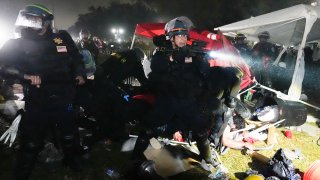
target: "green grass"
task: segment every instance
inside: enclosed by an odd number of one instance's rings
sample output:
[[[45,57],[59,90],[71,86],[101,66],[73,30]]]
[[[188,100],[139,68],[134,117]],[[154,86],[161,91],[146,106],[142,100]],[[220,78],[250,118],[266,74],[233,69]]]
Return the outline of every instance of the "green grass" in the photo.
[[[102,143],[97,143],[92,149],[87,158],[83,162],[84,171],[79,173],[75,173],[59,164],[54,165],[50,164],[37,163],[36,167],[33,172],[31,180],[40,180],[44,179],[51,180],[102,180],[108,179],[105,173],[105,168],[111,168],[121,173],[122,174],[126,172],[131,165],[131,158],[130,154],[119,152],[120,148],[120,143],[115,143],[111,146],[107,146]],[[286,148],[290,150],[300,149],[302,153],[303,159],[293,161],[296,168],[300,169],[301,171],[305,171],[311,163],[320,158],[320,146],[316,145],[317,137],[312,137],[305,133],[297,132],[293,132],[293,139],[287,139],[282,132],[285,129],[277,129],[277,135],[278,144],[271,150],[258,152],[268,157],[272,157],[279,148]],[[267,167],[260,163],[252,160],[250,156],[241,154],[240,150],[234,150],[230,149],[225,155],[221,156],[222,162],[228,169],[230,178],[233,179],[242,178],[241,173],[251,169],[262,169]],[[1,170],[0,179],[9,179],[11,173],[14,156],[13,151],[9,149],[4,150],[0,151],[0,157],[1,161],[0,166]],[[197,167],[188,171],[169,178],[173,180],[184,179],[194,179],[201,180],[207,179],[209,173]],[[267,144],[261,142],[256,144],[259,146],[264,146]]]
[[[284,136],[282,132],[285,129],[277,129],[277,135],[278,133],[277,139],[278,143],[274,147],[272,150],[260,151],[259,153],[267,157],[271,158],[279,148],[286,148],[290,150],[300,149],[303,159],[298,159],[292,160],[296,168],[303,172],[307,169],[310,164],[316,160],[320,159],[320,147],[316,143],[318,137],[312,137],[307,134],[302,132],[298,132],[294,131],[293,134],[293,138],[289,139]],[[252,158],[247,155],[242,155],[240,151],[236,150],[229,150],[226,154],[221,157],[224,164],[228,169],[230,177],[234,177],[236,173],[240,172],[244,172],[252,168]],[[257,143],[257,146],[266,146],[266,143]]]

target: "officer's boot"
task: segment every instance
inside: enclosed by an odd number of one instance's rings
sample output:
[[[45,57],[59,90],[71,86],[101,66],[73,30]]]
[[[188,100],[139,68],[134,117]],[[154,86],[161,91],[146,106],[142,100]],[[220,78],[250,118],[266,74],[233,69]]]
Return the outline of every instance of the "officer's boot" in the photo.
[[[197,143],[197,147],[200,153],[200,158],[204,159],[208,164],[212,164],[213,163],[212,158],[212,156],[210,147],[210,143],[208,139],[207,138],[208,136],[206,132],[202,132],[204,133],[197,133],[195,139]]]
[[[139,167],[139,169],[138,176],[139,174],[139,179],[145,179],[160,180],[164,180],[164,178],[158,175],[155,170],[155,165],[154,161],[150,160],[146,160],[148,161],[144,161]]]
[[[64,153],[64,159],[63,161],[64,165],[68,166],[70,169],[77,172],[82,171],[81,165],[80,162],[80,158],[77,152],[77,146],[75,142],[76,142],[73,135],[65,135],[62,140],[62,145]]]
[[[36,161],[37,155],[42,148],[42,144],[41,143],[29,142],[27,143],[22,143],[21,145],[21,149],[19,150],[16,164],[14,168],[13,175],[13,180],[27,180],[31,174],[34,167]]]

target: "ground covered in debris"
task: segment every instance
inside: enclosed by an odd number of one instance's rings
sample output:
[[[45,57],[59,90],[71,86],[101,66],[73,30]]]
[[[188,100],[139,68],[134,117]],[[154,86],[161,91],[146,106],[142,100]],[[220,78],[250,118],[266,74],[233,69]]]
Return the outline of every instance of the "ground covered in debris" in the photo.
[[[51,180],[71,180],[112,179],[106,174],[106,170],[112,170],[120,174],[121,179],[130,179],[128,173],[130,173],[128,170],[132,165],[130,153],[120,152],[122,143],[113,143],[112,145],[108,145],[103,142],[100,142],[92,147],[89,153],[82,157],[83,167],[83,171],[76,173],[65,167],[59,162],[55,163],[38,163],[32,175],[31,179],[38,180],[46,179]],[[293,151],[298,151],[300,156],[297,159],[293,160],[295,167],[304,172],[312,162],[320,158],[319,146],[316,144],[319,137],[311,136],[304,132],[293,131],[293,135],[292,139],[286,138],[283,134],[284,128],[279,128],[277,131],[277,138],[278,142],[272,150],[267,150],[258,152],[268,157],[272,157],[278,149],[283,148]],[[229,169],[229,175],[231,179],[242,179],[245,171],[252,169],[263,171],[267,167],[247,155],[243,155],[239,150],[230,150],[221,157],[223,164]],[[0,179],[10,179],[11,170],[14,157],[14,149],[1,145],[0,158],[1,162],[0,167],[1,168]],[[208,179],[209,173],[196,166],[196,167],[188,171],[169,178],[170,179]],[[267,146],[262,142],[257,144],[257,146]]]

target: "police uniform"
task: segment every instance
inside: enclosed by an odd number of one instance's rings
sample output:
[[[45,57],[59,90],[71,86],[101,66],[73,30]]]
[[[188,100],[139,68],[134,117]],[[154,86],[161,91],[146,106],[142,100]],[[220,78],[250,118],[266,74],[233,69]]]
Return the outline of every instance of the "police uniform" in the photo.
[[[133,77],[137,78],[139,82],[144,86],[147,80],[144,73],[143,68],[141,61],[141,59],[135,51],[136,50],[127,50],[125,51],[118,52],[116,53],[112,53],[110,57],[103,63],[101,65],[102,68],[110,80],[118,86],[121,86],[123,82],[126,78]]]
[[[259,42],[255,45],[254,46],[252,50],[253,54],[252,58],[254,63],[253,67],[252,68],[256,78],[260,83],[267,85],[267,82],[270,82],[270,77],[269,65],[274,61],[275,57],[275,52],[276,50],[275,45],[269,42],[264,41],[260,41],[262,42]]]
[[[62,35],[54,33],[49,29],[46,34],[42,36],[29,34],[22,31],[22,38],[10,40],[5,44],[1,50],[0,59],[2,64],[6,66],[18,69],[22,74],[37,75],[41,77],[42,82],[40,87],[33,86],[29,84],[24,84],[25,106],[25,112],[22,119],[19,130],[21,133],[21,146],[19,155],[17,161],[17,165],[15,173],[17,179],[27,179],[32,171],[38,152],[43,148],[43,138],[51,125],[57,125],[61,133],[61,142],[65,157],[65,162],[70,163],[76,158],[75,149],[76,147],[75,138],[77,131],[77,127],[74,120],[74,115],[73,106],[75,91],[75,84],[74,80],[76,76],[80,76],[84,74],[83,64],[80,56],[77,51],[72,51]]]
[[[249,46],[247,44],[243,43],[235,43],[234,45],[235,47],[239,52],[242,58],[243,57],[247,62],[247,63],[251,65],[251,50]]]
[[[192,131],[193,139],[197,141],[199,151],[202,157],[210,162],[209,150],[209,145],[207,139],[207,129],[210,125],[211,116],[207,113],[203,113],[207,104],[200,97],[203,93],[205,77],[210,68],[208,62],[200,57],[189,57],[181,51],[178,51],[171,53],[161,50],[156,52],[151,61],[151,68],[152,70],[149,76],[150,83],[152,88],[156,94],[156,99],[154,107],[146,118],[146,125],[152,128],[153,132],[157,132],[156,128],[167,124],[169,126],[165,133],[173,133],[178,130],[181,130],[185,132]],[[141,143],[139,138],[137,144]]]

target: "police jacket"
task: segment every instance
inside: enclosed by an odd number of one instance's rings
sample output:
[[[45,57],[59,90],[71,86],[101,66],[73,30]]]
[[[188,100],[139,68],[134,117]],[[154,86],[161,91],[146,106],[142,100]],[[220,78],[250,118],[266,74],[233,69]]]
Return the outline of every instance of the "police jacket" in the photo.
[[[171,95],[178,97],[185,98],[194,98],[199,95],[203,89],[203,85],[204,81],[206,75],[210,69],[209,63],[203,57],[197,56],[190,57],[182,51],[177,50],[172,51],[164,49],[156,52],[151,60],[151,72],[148,76],[151,84],[153,84],[157,92],[165,93]]]
[[[0,52],[0,62],[3,68],[9,67],[19,70],[21,74],[39,75],[43,81],[39,89],[34,86],[26,85],[30,88],[23,88],[29,92],[25,92],[25,96],[32,95],[37,96],[37,93],[45,93],[42,95],[58,94],[65,89],[73,86],[75,77],[84,75],[84,69],[82,60],[78,50],[75,49],[75,45],[68,43],[68,40],[65,40],[64,36],[59,33],[53,33],[52,31],[48,31],[44,36],[22,36],[21,38],[9,40],[3,47]]]
[[[252,50],[253,54],[253,58],[263,58],[261,57],[265,56],[272,59],[273,61],[275,58],[276,49],[275,45],[269,42],[257,42],[259,43],[255,44]]]
[[[251,50],[247,44],[241,43],[238,43],[234,44],[234,45],[239,52],[242,57],[247,57],[251,56]]]

